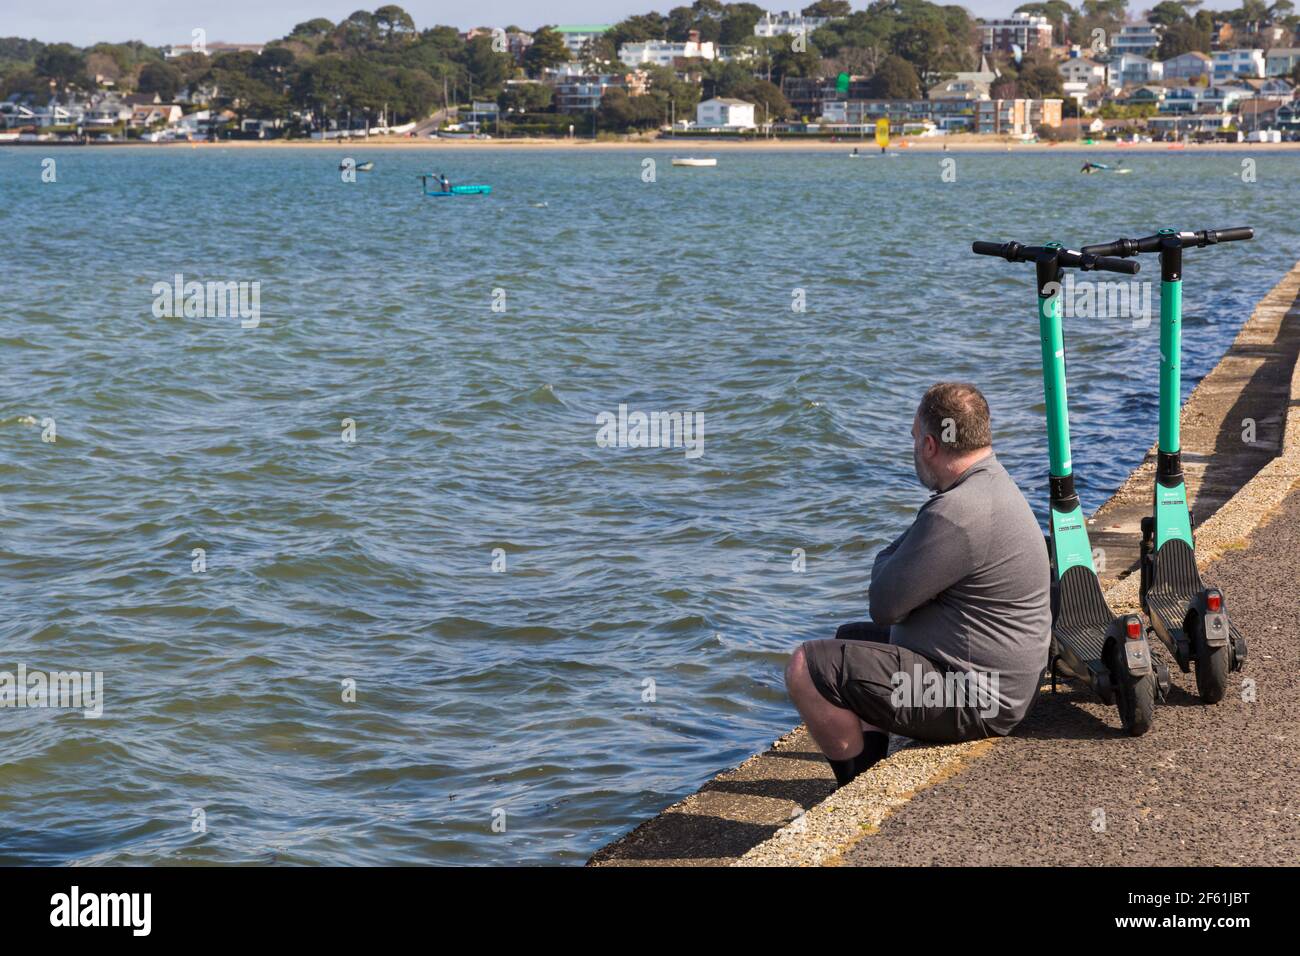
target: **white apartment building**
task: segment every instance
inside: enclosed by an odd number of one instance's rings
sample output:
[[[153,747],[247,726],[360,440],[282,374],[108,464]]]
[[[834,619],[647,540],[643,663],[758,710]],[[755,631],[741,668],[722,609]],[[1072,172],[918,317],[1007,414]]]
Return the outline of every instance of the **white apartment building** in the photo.
[[[1164,76],[1162,63],[1137,54],[1129,53],[1118,57],[1109,63],[1108,78],[1108,85],[1113,88],[1137,85],[1147,85],[1161,81]]]
[[[1127,24],[1119,32],[1111,35],[1108,46],[1110,51],[1115,54],[1133,53],[1148,57],[1159,44],[1161,37],[1157,28],[1147,23]]]
[[[830,22],[831,18],[827,17],[804,16],[797,11],[787,11],[779,13],[766,12],[755,25],[754,32],[756,36],[767,38],[802,33],[809,36],[815,30]]]
[[[1250,77],[1261,78],[1265,76],[1266,63],[1263,51],[1258,49],[1238,49],[1216,51],[1212,54],[1213,62],[1213,77],[1216,82],[1230,79],[1236,76],[1243,75]]]
[[[650,40],[641,42],[625,43],[619,49],[619,58],[626,66],[635,67],[649,65],[672,66],[677,59],[699,59],[714,60],[717,55],[715,44],[710,41],[701,42],[692,40],[683,42],[677,42],[662,40]]]

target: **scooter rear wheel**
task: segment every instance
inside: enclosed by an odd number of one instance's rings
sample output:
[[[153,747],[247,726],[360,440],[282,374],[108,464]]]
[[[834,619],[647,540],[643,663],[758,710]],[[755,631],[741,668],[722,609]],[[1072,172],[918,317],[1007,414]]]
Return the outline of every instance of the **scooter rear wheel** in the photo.
[[[1198,633],[1195,664],[1195,675],[1198,692],[1205,704],[1216,704],[1224,697],[1226,692],[1231,661],[1230,648],[1226,646],[1207,648]]]
[[[1154,673],[1141,676],[1130,676],[1117,658],[1120,653],[1117,646],[1112,645],[1110,667],[1114,685],[1116,705],[1123,730],[1132,737],[1141,736],[1149,730],[1153,720],[1156,698],[1156,679]]]

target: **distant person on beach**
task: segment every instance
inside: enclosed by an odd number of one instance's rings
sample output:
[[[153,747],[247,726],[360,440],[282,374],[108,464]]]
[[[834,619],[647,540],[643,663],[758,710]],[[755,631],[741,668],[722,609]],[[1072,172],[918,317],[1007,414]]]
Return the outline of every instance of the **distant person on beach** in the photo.
[[[1048,656],[1051,623],[1049,562],[1043,534],[1025,498],[993,453],[989,407],[979,390],[971,384],[946,382],[933,385],[923,396],[912,425],[914,463],[918,479],[934,493],[918,512],[911,527],[875,556],[868,595],[871,621],[842,625],[833,639],[806,642],[791,655],[786,671],[787,691],[842,786],[885,756],[890,732],[918,740],[945,743],[1007,735],[1023,719],[1035,697]]]

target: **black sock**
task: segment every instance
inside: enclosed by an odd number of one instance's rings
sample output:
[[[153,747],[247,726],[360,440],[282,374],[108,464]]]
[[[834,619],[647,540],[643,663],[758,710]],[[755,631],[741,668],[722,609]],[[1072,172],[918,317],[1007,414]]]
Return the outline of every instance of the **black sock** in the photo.
[[[889,737],[888,733],[879,731],[863,731],[864,750],[858,759],[867,761],[863,769],[867,769],[885,757],[888,751]]]
[[[843,786],[878,762],[885,756],[888,746],[888,733],[876,731],[863,732],[863,751],[854,757],[842,760],[828,760],[839,786]]]
[[[839,787],[846,785],[858,774],[857,762],[859,757],[842,760],[828,760]]]

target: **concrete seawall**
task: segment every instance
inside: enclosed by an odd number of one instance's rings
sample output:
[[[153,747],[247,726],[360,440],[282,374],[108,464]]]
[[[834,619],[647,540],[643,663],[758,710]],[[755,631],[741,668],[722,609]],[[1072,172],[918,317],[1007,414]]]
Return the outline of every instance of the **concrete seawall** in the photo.
[[[1032,770],[1033,746],[1013,753],[1022,736],[945,746],[924,745],[894,737],[889,757],[846,787],[836,791],[828,766],[802,725],[774,742],[770,749],[719,775],[691,795],[597,852],[588,865],[805,865],[945,862],[940,852],[909,842],[908,836],[866,841],[921,793],[935,787],[955,807],[961,807],[962,775],[974,768],[997,765],[1002,778],[978,781],[988,790],[990,805],[1014,799],[1019,788],[1030,805],[1042,767]],[[1300,497],[1287,498],[1300,474],[1300,262],[1257,305],[1222,359],[1194,390],[1181,414],[1183,457],[1192,508],[1198,517],[1197,558],[1203,569],[1236,552],[1250,552],[1249,536],[1285,501],[1292,508]],[[1104,554],[1103,583],[1116,611],[1138,609],[1137,545],[1140,518],[1147,513],[1155,466],[1154,445],[1124,484],[1089,520],[1090,533]],[[1031,744],[1043,744],[1039,760],[1062,761],[1048,744],[1092,739],[1123,747],[1115,711],[1075,691],[1046,707],[1041,702],[1027,721]],[[1215,708],[1203,708],[1193,721],[1183,716],[1191,698],[1180,686],[1157,712],[1155,729],[1140,741],[1158,739],[1167,750],[1195,751],[1197,720],[1214,720]],[[1082,857],[1069,854],[1089,841],[1080,836],[1057,848],[1058,859],[1029,858],[1028,862],[1149,862],[1109,843],[1101,857],[1093,846]],[[1252,623],[1295,642],[1298,621],[1283,620]],[[1271,645],[1264,645],[1260,659],[1251,633],[1251,661],[1268,669]],[[1294,825],[1296,813],[1269,807],[1272,817]],[[976,835],[991,847],[988,828],[999,826],[996,818]],[[1001,853],[984,862],[1026,862]],[[944,801],[936,798],[928,809],[935,814]],[[1127,808],[1130,798],[1111,797]],[[1236,567],[1238,575],[1260,574]],[[1075,783],[1086,790],[1087,777]]]

